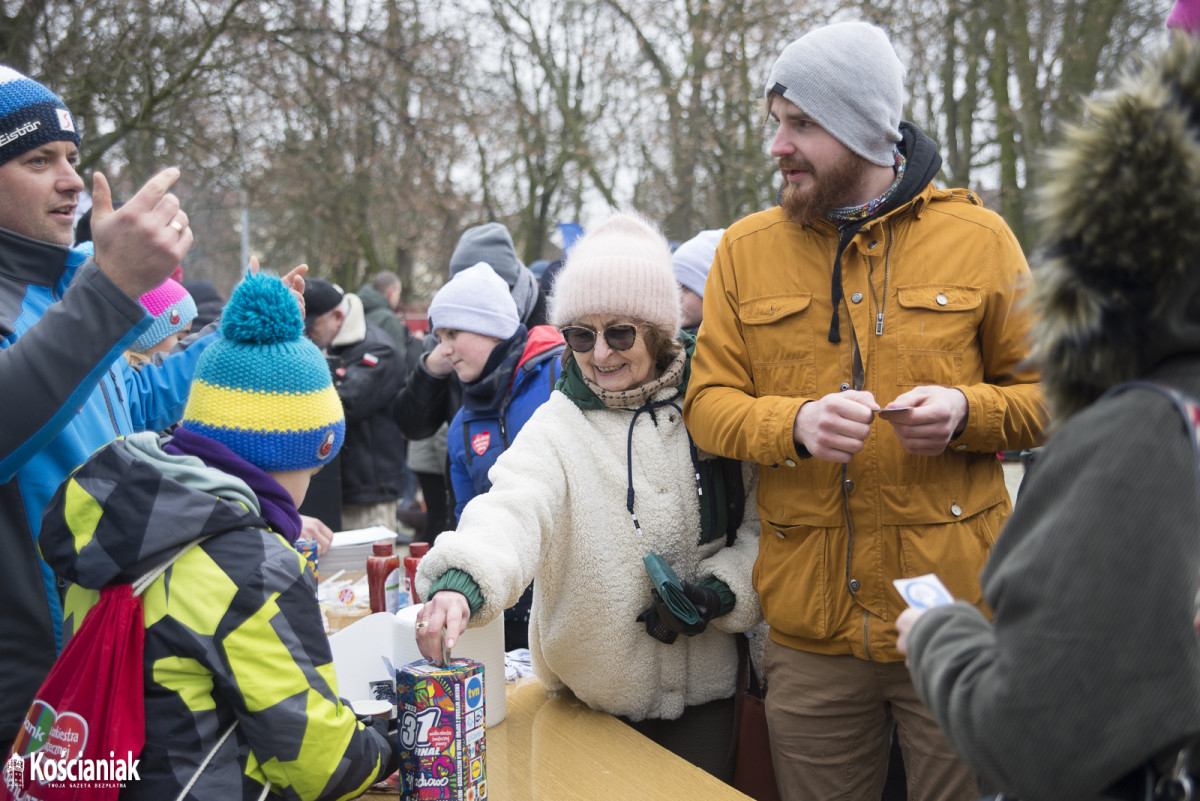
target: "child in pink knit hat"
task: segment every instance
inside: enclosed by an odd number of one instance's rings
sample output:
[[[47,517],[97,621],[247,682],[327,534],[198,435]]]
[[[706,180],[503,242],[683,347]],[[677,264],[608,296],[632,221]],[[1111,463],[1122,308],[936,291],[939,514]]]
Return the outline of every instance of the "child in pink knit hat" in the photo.
[[[170,351],[176,343],[190,332],[191,324],[197,313],[195,302],[186,289],[175,280],[169,278],[159,286],[141,296],[140,302],[154,318],[153,324],[141,334],[125,354],[131,365],[135,367],[150,360],[154,353]]]

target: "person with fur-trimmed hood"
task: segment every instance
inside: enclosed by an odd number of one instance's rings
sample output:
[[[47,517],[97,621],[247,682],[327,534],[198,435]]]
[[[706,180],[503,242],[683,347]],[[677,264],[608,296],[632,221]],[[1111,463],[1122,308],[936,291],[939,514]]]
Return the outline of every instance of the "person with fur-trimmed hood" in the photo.
[[[528,642],[535,673],[549,690],[568,688],[587,705],[622,717],[643,734],[724,779],[733,723],[733,698],[738,659],[735,635],[760,623],[761,613],[750,575],[758,543],[758,519],[752,508],[757,475],[751,466],[703,458],[693,444],[680,413],[694,340],[679,330],[679,295],[666,239],[643,219],[620,213],[590,230],[572,248],[551,300],[551,319],[567,339],[562,376],[550,398],[537,409],[488,474],[492,488],[466,505],[456,531],[443,533],[418,566],[417,594],[429,600],[418,615],[417,643],[425,656],[440,659],[442,626],[447,625],[446,645],[451,647],[467,626],[487,623],[518,598],[527,583],[535,580]],[[662,612],[642,558],[654,552],[671,565],[700,616],[689,625]],[[745,505],[744,517],[728,510],[717,498]]]
[[[1200,731],[1200,652],[1194,622],[1200,550],[1200,506],[1196,453],[1178,409],[1162,391],[1125,382],[1152,382],[1200,399],[1200,51],[1195,40],[1178,35],[1167,50],[1088,105],[1086,120],[1051,157],[1042,211],[1047,238],[1035,276],[1034,359],[1041,364],[1055,431],[1028,472],[1015,512],[998,538],[982,576],[984,598],[994,612],[993,621],[962,601],[922,612],[907,610],[898,621],[916,688],[957,752],[977,772],[986,790],[1001,790],[1025,801],[1070,801],[1097,797],[1103,789],[1147,760]]]

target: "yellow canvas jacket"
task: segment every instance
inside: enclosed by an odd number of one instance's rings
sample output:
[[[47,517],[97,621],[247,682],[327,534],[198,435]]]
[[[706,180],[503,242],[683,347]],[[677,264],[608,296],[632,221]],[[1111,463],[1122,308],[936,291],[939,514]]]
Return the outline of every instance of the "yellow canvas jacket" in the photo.
[[[824,220],[803,228],[788,221],[779,207],[743,219],[728,229],[718,248],[704,296],[704,315],[684,413],[698,447],[726,456],[763,464],[757,501],[762,527],[754,580],[773,639],[799,650],[899,662],[893,621],[905,606],[891,580],[935,572],[954,596],[983,607],[978,579],[985,557],[1011,507],[996,451],[1034,447],[1047,417],[1037,371],[1021,364],[1028,351],[1029,314],[1021,302],[1030,275],[1021,248],[1002,219],[964,190],[938,190],[927,184],[912,200],[861,227],[841,254],[840,342],[829,342],[832,314],[831,279],[839,241],[838,228]],[[882,405],[919,384],[961,389],[969,403],[967,426],[941,456],[916,456],[903,451],[889,423],[877,418],[863,450],[846,466],[800,455],[793,440],[793,422],[802,403],[854,386],[854,342],[861,348],[862,385]]]

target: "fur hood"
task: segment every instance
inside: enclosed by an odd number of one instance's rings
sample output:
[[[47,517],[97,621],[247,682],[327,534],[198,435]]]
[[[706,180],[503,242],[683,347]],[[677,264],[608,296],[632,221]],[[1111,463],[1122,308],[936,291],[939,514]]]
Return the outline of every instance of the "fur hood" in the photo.
[[[1196,40],[1178,35],[1166,50],[1123,78],[1118,87],[1089,101],[1084,122],[1067,130],[1063,146],[1051,152],[1040,211],[1047,240],[1035,263],[1033,301],[1037,311],[1032,356],[1044,370],[1044,384],[1057,426],[1095,400],[1110,386],[1143,375],[1165,359],[1181,353],[1200,352],[1200,50]]]

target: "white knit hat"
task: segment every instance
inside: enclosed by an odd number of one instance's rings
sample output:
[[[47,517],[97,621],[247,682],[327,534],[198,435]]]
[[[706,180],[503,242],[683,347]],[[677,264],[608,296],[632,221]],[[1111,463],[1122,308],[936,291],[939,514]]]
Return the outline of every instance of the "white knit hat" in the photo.
[[[816,29],[787,46],[774,65],[766,84],[766,96],[775,93],[789,100],[845,146],[871,163],[882,166],[894,166],[895,143],[901,140],[899,129],[904,95],[903,82],[904,69],[884,32],[876,26],[863,22],[843,22]]]
[[[614,215],[585,233],[572,247],[550,297],[550,321],[555,327],[574,323],[589,315],[600,315],[646,321],[675,336],[680,326],[680,297],[672,266],[672,256],[666,239],[652,224],[640,217],[623,213]]]
[[[515,303],[504,280],[484,261],[458,272],[436,293],[428,309],[431,329],[451,329],[479,334],[505,340],[513,335],[520,324]]]
[[[677,282],[703,299],[706,280],[715,256],[716,249],[725,229],[704,230],[679,246],[673,254],[673,267]]]

